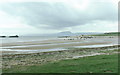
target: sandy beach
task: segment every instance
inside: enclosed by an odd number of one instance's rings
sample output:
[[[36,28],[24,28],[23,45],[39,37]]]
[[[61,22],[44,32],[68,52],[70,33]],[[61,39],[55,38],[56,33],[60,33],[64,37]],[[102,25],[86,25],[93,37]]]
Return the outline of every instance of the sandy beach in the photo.
[[[18,53],[16,54],[27,53],[33,53],[42,52],[53,51],[66,50],[67,48],[76,47],[81,47],[81,48],[85,46],[89,46],[92,47],[94,46],[99,47],[101,44],[101,47],[108,46],[117,45],[118,43],[118,38],[119,37],[115,36],[111,38],[106,36],[104,37],[99,37],[89,38],[77,39],[75,38],[74,40],[62,39],[61,38],[59,39],[46,40],[42,41],[36,41],[22,42],[6,43],[4,43],[0,45],[3,56],[5,54],[14,54]]]
[[[4,69],[4,71],[8,69],[10,69],[14,67],[15,66],[19,67],[21,66],[28,67],[26,66],[43,65],[52,62],[56,62],[67,59],[74,59],[86,57],[90,56],[103,55],[109,55],[119,53],[118,51],[119,47],[118,41],[118,37],[115,36],[111,38],[106,36],[104,37],[98,37],[90,38],[76,39],[72,40],[66,39],[58,39],[39,41],[20,42],[8,43],[3,43],[1,47],[1,51],[0,51],[2,55],[2,66],[0,66],[0,68]]]

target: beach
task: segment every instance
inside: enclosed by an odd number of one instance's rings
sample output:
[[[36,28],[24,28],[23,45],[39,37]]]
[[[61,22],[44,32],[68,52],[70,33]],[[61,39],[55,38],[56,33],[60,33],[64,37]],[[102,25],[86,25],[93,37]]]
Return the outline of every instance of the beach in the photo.
[[[112,38],[108,36],[109,37],[104,36],[106,37],[100,37],[86,38],[78,39],[74,38],[74,40],[65,39],[65,38],[52,39],[48,40],[34,41],[18,42],[8,43],[3,43],[1,47],[2,49],[1,54],[2,52],[2,67],[5,72],[6,72],[6,70],[13,68],[15,66],[24,66],[41,65],[46,64],[50,62],[54,62],[63,60],[68,59],[75,59],[85,57],[100,55],[109,55],[118,53],[119,46],[118,42],[118,38],[117,36],[113,36]]]
[[[100,47],[96,48],[72,48],[68,50],[57,51],[45,52],[36,53],[26,54],[21,54],[7,55],[3,55],[2,58],[3,59],[2,63],[3,73],[5,72],[6,73],[10,73],[8,72],[9,70],[11,74],[12,73],[19,71],[21,72],[24,71],[23,73],[25,73],[27,69],[26,67],[35,66],[41,66],[50,63],[55,63],[60,61],[63,60],[75,59],[87,57],[93,56],[104,55],[109,55],[118,54],[118,52],[119,46],[117,45],[115,46]],[[10,69],[16,69],[14,68],[19,69],[16,71]],[[20,68],[23,67],[25,68]],[[44,70],[43,73],[45,72]],[[95,58],[94,60],[96,60]],[[39,72],[38,70],[37,72]]]
[[[9,54],[19,54],[24,53],[22,54],[27,53],[32,53],[43,52],[52,51],[67,50],[67,49],[73,47],[73,48],[75,47],[79,47],[81,48],[86,47],[84,48],[89,47],[98,47],[102,46],[100,47],[108,46],[117,45],[118,43],[118,38],[119,37],[115,36],[111,38],[106,36],[105,37],[101,37],[87,38],[78,39],[74,38],[74,40],[62,39],[60,38],[47,40],[33,41],[18,42],[6,43],[2,43],[0,46],[2,53],[2,55]]]

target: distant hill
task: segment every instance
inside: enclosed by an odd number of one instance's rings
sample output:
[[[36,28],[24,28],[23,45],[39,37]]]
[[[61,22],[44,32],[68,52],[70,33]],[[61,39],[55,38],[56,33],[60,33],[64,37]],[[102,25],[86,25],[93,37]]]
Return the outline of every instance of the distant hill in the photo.
[[[104,33],[96,32],[85,32],[73,33],[70,31],[64,31],[62,32],[50,34],[38,34],[26,35],[24,36],[74,36],[87,35],[93,35],[98,34],[102,34]]]
[[[73,33],[69,31],[64,31],[66,32],[61,32],[55,35],[60,36],[70,36],[75,35]]]

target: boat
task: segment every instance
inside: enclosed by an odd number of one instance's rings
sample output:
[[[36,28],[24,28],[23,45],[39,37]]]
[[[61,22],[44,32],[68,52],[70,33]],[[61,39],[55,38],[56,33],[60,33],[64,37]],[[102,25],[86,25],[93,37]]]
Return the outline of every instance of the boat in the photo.
[[[5,38],[7,36],[0,36],[1,38]]]
[[[16,35],[14,36],[9,36],[9,38],[18,38],[20,36]]]

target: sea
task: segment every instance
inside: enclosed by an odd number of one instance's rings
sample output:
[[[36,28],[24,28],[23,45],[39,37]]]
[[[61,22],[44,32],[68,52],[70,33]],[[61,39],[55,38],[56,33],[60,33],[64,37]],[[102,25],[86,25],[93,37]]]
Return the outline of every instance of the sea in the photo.
[[[54,39],[58,39],[58,37],[56,36],[20,36],[17,38],[12,38],[6,37],[4,38],[0,38],[0,43],[8,43],[21,42],[29,42],[32,41],[30,42],[37,41],[50,40]]]

